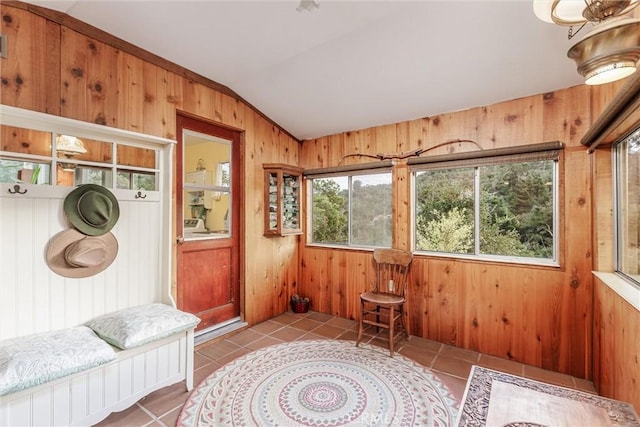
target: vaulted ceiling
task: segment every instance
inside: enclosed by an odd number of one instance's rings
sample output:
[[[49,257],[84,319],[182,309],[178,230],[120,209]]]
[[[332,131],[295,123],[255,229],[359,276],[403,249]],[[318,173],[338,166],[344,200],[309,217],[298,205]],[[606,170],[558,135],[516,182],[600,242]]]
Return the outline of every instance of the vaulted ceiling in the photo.
[[[196,1],[182,0],[39,0],[28,2],[65,13],[228,87],[300,140],[460,110],[568,87],[583,83],[566,52],[573,42],[567,39],[567,28],[545,23],[534,17],[531,0],[491,1],[478,0],[382,1],[355,0],[349,1],[319,0],[319,8],[298,13],[299,0],[200,0]]]

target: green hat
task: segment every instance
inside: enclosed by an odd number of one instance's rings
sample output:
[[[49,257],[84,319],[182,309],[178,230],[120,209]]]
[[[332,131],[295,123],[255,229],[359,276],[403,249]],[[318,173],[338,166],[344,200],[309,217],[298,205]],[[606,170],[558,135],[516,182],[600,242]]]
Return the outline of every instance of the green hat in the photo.
[[[64,201],[63,207],[66,217],[77,230],[86,235],[93,236],[97,236],[102,235],[110,231],[116,223],[119,217],[119,207],[118,202],[113,193],[103,186],[92,184],[84,184],[76,188],[68,194]]]

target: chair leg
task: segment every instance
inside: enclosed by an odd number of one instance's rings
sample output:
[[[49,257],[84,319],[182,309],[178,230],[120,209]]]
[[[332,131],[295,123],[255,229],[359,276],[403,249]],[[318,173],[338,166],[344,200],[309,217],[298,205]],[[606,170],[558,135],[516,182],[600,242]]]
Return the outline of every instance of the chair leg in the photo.
[[[393,357],[394,353],[394,327],[395,323],[394,316],[394,307],[392,304],[389,308],[389,341],[390,357]]]
[[[360,344],[363,332],[363,323],[365,312],[365,304],[363,300],[361,300],[361,313],[359,323],[358,335],[356,343],[356,348]]]
[[[404,312],[404,308],[402,304],[399,309],[400,313],[401,323],[403,329],[403,333],[406,339],[408,340],[409,338],[408,332],[405,323]]]

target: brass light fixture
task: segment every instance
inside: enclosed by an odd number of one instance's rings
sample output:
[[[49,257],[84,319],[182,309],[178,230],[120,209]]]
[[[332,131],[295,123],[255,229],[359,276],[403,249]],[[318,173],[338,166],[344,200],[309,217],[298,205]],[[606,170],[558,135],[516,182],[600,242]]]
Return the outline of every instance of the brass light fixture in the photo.
[[[75,137],[67,135],[58,135],[56,139],[56,149],[57,153],[61,154],[68,159],[70,159],[74,156],[88,152],[82,141]],[[61,166],[64,171],[71,171],[75,170],[76,166],[74,163],[64,162],[66,163],[61,163]]]
[[[623,16],[640,4],[640,0],[533,0],[534,11],[537,17],[546,22],[567,26],[584,25],[588,23],[593,24],[593,28],[579,41],[569,49],[567,56],[576,62],[578,71],[585,79],[585,84],[594,85],[606,83],[621,79],[634,73],[640,60],[640,20]],[[574,33],[570,28],[569,38],[573,37]]]

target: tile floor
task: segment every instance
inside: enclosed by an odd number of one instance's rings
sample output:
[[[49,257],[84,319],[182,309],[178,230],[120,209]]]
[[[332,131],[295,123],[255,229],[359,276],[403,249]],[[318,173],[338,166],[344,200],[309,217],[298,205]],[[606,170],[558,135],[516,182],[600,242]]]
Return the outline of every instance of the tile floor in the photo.
[[[357,322],[316,312],[297,314],[289,312],[234,334],[204,343],[196,347],[194,383],[198,384],[211,373],[228,362],[252,351],[263,347],[290,341],[309,339],[338,339],[355,341],[357,334]],[[462,397],[471,366],[475,364],[521,376],[562,386],[595,393],[592,383],[585,380],[529,366],[503,359],[412,336],[407,340],[400,341],[398,352],[435,371],[438,376],[460,401]],[[98,426],[174,426],[180,410],[188,395],[182,382],[157,391],[142,399],[130,408],[122,412],[112,414]],[[383,331],[380,336],[373,335],[373,331],[362,340],[385,348],[387,344]]]

